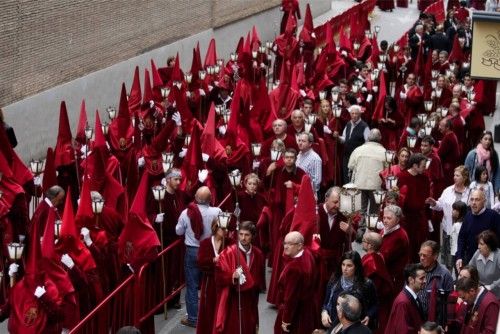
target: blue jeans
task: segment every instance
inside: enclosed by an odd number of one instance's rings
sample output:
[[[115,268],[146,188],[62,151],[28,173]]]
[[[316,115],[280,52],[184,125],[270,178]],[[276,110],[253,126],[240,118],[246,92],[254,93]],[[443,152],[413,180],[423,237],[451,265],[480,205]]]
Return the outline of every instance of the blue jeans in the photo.
[[[196,324],[197,320],[198,308],[198,288],[200,277],[200,272],[197,266],[198,247],[186,247],[185,260],[184,264],[186,284],[186,292],[185,296],[186,306],[188,317],[188,321],[192,323]]]

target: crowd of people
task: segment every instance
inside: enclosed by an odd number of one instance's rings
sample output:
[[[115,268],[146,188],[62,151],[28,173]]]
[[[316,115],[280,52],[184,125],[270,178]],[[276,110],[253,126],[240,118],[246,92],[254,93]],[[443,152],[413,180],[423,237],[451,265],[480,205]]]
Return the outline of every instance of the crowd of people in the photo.
[[[89,126],[83,101],[75,137],[71,133],[65,102],[61,105],[56,148],[48,148],[44,162],[31,160],[29,169],[16,154],[12,127],[0,126],[0,230],[2,235],[0,313],[11,333],[60,333],[69,331],[127,276],[138,272],[144,264],[154,262],[162,249],[181,239],[183,246],[166,255],[152,290],[158,302],[186,280],[186,316],[180,323],[196,328],[197,333],[254,333],[259,329],[258,295],[267,290],[267,302],[277,308],[275,333],[495,333],[500,305],[499,200],[500,181],[499,158],[482,116],[495,112],[496,81],[475,80],[470,76],[471,30],[470,9],[465,1],[448,1],[447,16],[426,9],[436,2],[419,0],[420,17],[411,29],[394,44],[377,40],[378,27],[371,27],[368,14],[353,16],[348,32],[342,26],[336,39],[330,23],[314,28],[308,4],[300,33],[297,28],[300,12],[297,0],[282,0],[283,17],[279,34],[273,42],[262,43],[255,27],[239,43],[228,61],[217,58],[215,39],[211,41],[203,64],[198,46],[194,49],[191,70],[182,72],[178,55],[168,59],[166,67],[145,69],[143,84],[136,67],[130,92],[122,85],[118,110],[108,107],[109,125],[96,112],[95,127]],[[382,10],[393,10],[393,1],[378,1]],[[181,307],[178,295],[169,302],[169,307]],[[352,248],[353,242],[361,243],[363,256]],[[266,265],[271,271],[270,283],[266,286]],[[397,1],[397,6],[406,7],[407,1]],[[143,334],[154,330],[143,325]]]

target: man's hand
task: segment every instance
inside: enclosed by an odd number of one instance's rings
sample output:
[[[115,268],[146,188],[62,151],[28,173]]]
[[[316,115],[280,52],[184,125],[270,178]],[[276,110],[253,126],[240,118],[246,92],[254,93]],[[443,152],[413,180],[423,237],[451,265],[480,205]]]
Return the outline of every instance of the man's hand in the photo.
[[[85,227],[84,226],[81,230],[80,234],[81,234],[87,247],[90,247],[92,244],[92,240],[91,238],[89,229]]]
[[[425,204],[428,204],[433,207],[436,206],[437,203],[436,200],[430,197],[425,200]]]
[[[46,293],[46,291],[44,287],[45,286],[38,286],[35,291],[34,293],[35,297],[40,298]]]
[[[140,168],[144,166],[145,164],[145,158],[143,157],[139,157],[138,160],[138,167]]]
[[[346,233],[351,229],[350,224],[347,223],[343,221],[341,222],[340,222],[339,226],[342,231]]]
[[[289,325],[290,327],[291,323],[288,323],[282,322],[281,327],[283,331],[288,333],[289,332],[291,331],[288,328]]]
[[[172,119],[175,123],[177,127],[180,127],[182,125],[182,121],[180,113],[178,111],[176,112],[172,115]]]
[[[67,267],[70,269],[72,269],[74,266],[74,262],[71,257],[67,254],[63,254],[61,258],[61,262]]]
[[[293,187],[293,182],[289,180],[289,181],[284,182],[284,185],[287,187],[285,188],[292,189]]]
[[[18,271],[19,265],[15,263],[12,263],[9,267],[8,274],[10,277],[14,277]]]
[[[266,176],[268,176],[275,171],[276,167],[276,163],[275,162],[271,163],[268,167],[266,172]]]
[[[155,219],[155,223],[163,223],[164,219],[164,213],[160,213],[156,215]]]
[[[361,321],[362,324],[366,326],[368,326],[369,321],[369,317],[368,316],[364,316],[366,317],[362,320]]]
[[[458,271],[460,271],[462,267],[463,261],[462,263],[462,259],[458,259],[456,262],[456,267]]]
[[[181,153],[180,151],[178,155],[180,158],[184,158],[185,157],[187,152],[187,148],[182,148]]]
[[[207,169],[203,169],[198,171],[198,179],[200,183],[204,183],[206,180],[208,176],[208,171]]]
[[[330,327],[332,324],[331,318],[326,310],[323,310],[321,314],[321,321],[324,327]]]

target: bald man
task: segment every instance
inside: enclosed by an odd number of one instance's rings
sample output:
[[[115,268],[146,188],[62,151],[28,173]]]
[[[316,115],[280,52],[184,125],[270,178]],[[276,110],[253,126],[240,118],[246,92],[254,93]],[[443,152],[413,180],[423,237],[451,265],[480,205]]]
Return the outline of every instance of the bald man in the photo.
[[[366,253],[362,259],[362,263],[365,276],[371,279],[376,286],[377,294],[377,298],[380,306],[379,309],[378,319],[379,325],[379,332],[383,334],[388,318],[393,296],[394,296],[393,285],[393,281],[388,271],[384,260],[382,256],[379,252],[383,239],[381,234],[369,231],[364,234],[362,241],[362,246]]]
[[[471,192],[469,199],[469,203],[471,210],[465,215],[464,220],[459,233],[458,240],[456,258],[456,266],[459,271],[463,264],[468,264],[478,247],[476,238],[478,234],[486,230],[491,230],[496,233],[497,238],[500,237],[500,215],[495,211],[485,207],[486,199],[484,192],[481,190],[475,190]]]
[[[196,327],[198,308],[198,285],[200,278],[200,272],[197,263],[197,258],[200,241],[211,236],[211,225],[213,220],[222,212],[220,208],[210,206],[211,197],[211,193],[208,187],[204,186],[198,189],[195,194],[195,201],[190,203],[182,212],[175,228],[176,234],[180,236],[184,235],[184,240],[186,247],[186,251],[184,261],[184,265],[186,281],[186,306],[188,317],[181,320],[181,324],[192,327]]]
[[[275,139],[279,139],[283,141],[285,145],[285,148],[294,148],[296,151],[298,148],[296,140],[295,135],[288,135],[287,130],[287,124],[285,120],[281,119],[277,119],[272,122],[272,127],[274,134],[274,136],[267,139],[262,143],[261,152],[261,158],[270,158],[270,151],[272,143]]]
[[[30,225],[27,232],[31,235],[34,225],[38,223],[38,239],[42,236],[44,232],[46,222],[50,211],[54,210],[55,212],[56,219],[61,220],[60,216],[57,210],[57,208],[63,204],[65,199],[65,192],[63,188],[57,185],[56,185],[49,188],[46,192],[44,198],[36,208],[31,221]]]
[[[312,254],[309,250],[304,248],[304,238],[300,232],[292,231],[285,236],[284,243],[284,255],[289,259],[280,275],[278,286],[278,313],[274,328],[274,334],[289,333],[310,333],[314,330],[317,306],[315,304],[316,270],[314,258]]]

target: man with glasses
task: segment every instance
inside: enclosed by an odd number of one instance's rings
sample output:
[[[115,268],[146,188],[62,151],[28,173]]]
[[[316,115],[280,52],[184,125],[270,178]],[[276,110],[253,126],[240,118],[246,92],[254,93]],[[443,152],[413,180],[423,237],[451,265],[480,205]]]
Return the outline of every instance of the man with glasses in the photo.
[[[274,333],[311,333],[315,327],[316,308],[310,302],[315,299],[315,289],[316,283],[315,274],[315,261],[313,255],[309,250],[304,248],[304,238],[300,232],[292,231],[285,236],[284,243],[284,255],[289,259],[280,275],[278,286],[278,313],[274,328]]]

